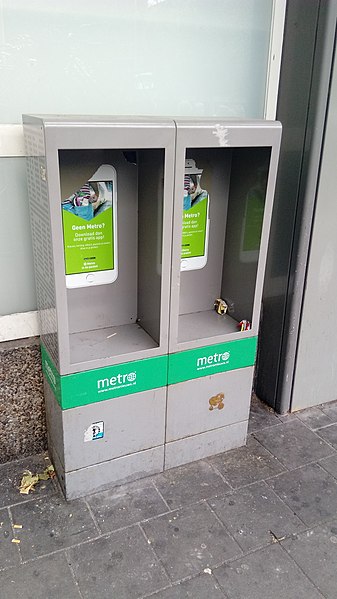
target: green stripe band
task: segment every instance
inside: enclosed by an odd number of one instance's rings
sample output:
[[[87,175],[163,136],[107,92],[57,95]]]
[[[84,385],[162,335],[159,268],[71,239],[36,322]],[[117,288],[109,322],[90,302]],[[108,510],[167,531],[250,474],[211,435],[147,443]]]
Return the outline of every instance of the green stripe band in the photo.
[[[254,365],[255,361],[257,344],[257,337],[251,337],[233,341],[175,353],[169,356],[168,379],[168,384],[173,384],[201,377]]]

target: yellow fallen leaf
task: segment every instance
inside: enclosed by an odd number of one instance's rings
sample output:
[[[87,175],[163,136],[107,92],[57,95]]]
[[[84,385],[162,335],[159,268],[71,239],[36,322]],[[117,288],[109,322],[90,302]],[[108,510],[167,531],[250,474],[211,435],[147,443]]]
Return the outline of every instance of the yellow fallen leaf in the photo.
[[[31,471],[28,470],[24,471],[23,475],[19,489],[21,494],[29,494],[29,492],[35,490],[35,485],[41,480],[45,481],[49,479],[55,477],[55,473],[54,466],[50,465],[43,471],[44,472],[33,475]]]
[[[54,467],[53,465],[49,465],[46,469],[45,472],[48,472],[49,475],[52,479],[55,475],[56,476]]]
[[[55,474],[54,466],[50,465],[41,473],[38,474],[39,478],[39,480],[49,480],[47,479],[52,478],[56,475]]]
[[[35,486],[38,482],[39,480],[39,476],[37,475],[32,475],[32,473],[28,471],[27,472],[22,478],[19,490],[21,494],[29,494],[29,492],[35,490]]]

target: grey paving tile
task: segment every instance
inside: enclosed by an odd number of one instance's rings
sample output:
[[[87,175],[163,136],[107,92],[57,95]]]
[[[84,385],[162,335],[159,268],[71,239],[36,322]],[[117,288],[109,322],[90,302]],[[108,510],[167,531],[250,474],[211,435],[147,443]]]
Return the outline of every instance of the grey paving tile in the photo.
[[[337,485],[335,480],[326,472],[316,464],[312,464],[284,474],[274,479],[267,481],[277,494],[293,511],[308,526],[320,523],[335,516],[337,507]]]
[[[175,585],[162,591],[160,591],[151,596],[151,599],[207,599],[205,598],[214,599],[226,599],[218,584],[210,574],[202,574],[192,579]]]
[[[333,452],[332,448],[322,440],[313,432],[306,427],[303,423],[296,419],[286,424],[282,424],[271,429],[265,429],[253,434],[259,441],[289,469],[295,468],[314,461],[332,454]]]
[[[249,420],[248,428],[248,432],[256,431],[257,430],[280,423],[278,418],[274,411],[265,404],[258,399],[254,394],[251,401]]]
[[[167,576],[155,557],[149,545],[146,541],[139,527],[135,525],[122,531],[118,531],[110,535],[68,550],[69,562],[72,568],[84,599],[92,599],[96,597],[103,599],[135,599],[164,587],[168,584]]]
[[[319,461],[320,466],[329,473],[335,478],[337,479],[337,454],[326,458],[325,458]]]
[[[56,554],[5,571],[0,573],[0,590],[1,597],[8,599],[80,599],[80,595],[64,556],[63,554]]]
[[[146,479],[138,482],[125,485],[92,495],[87,500],[100,528],[104,532],[109,532],[117,529],[163,513],[168,511],[167,506],[153,486],[150,480]]]
[[[290,413],[288,412],[284,414],[278,414],[278,417],[279,421],[285,423],[290,422],[294,420],[297,420],[297,413]]]
[[[216,466],[231,486],[235,488],[265,479],[285,471],[285,469],[257,440],[252,437],[248,437],[246,446],[226,452],[222,454],[209,459],[210,462]],[[279,428],[274,426],[273,431]]]
[[[12,542],[13,536],[12,525],[10,521],[7,509],[1,509],[0,512],[0,570],[4,569],[8,567],[20,564],[19,551],[16,545]]]
[[[288,539],[282,543],[290,555],[296,562],[315,585],[316,585],[323,595],[329,599],[336,599],[337,593],[337,519],[333,522],[325,525],[321,525],[316,528],[297,535],[293,539]]]
[[[331,419],[318,407],[313,407],[295,413],[299,419],[313,430],[315,430],[321,427],[326,425],[331,424]]]
[[[337,424],[333,424],[330,426],[328,426],[324,428],[317,430],[317,434],[323,439],[328,442],[335,448],[337,448]]]
[[[263,481],[236,491],[224,498],[209,500],[211,506],[244,551],[246,551],[275,542],[274,534],[278,539],[292,534],[304,528],[303,524]]]
[[[321,405],[320,407],[325,414],[329,417],[331,421],[336,422],[337,422],[337,401],[333,401],[335,402],[329,402],[331,403]]]
[[[14,521],[23,525],[23,529],[15,531],[15,535],[20,541],[20,550],[24,561],[32,558],[50,553],[56,550],[65,548],[97,536],[97,532],[87,506],[80,500],[75,500],[67,503],[62,497],[41,498],[36,501],[18,505],[11,508]]]
[[[17,503],[24,502],[32,498],[33,494],[27,495],[23,495],[19,493],[19,488],[22,477],[25,470],[30,470],[35,474],[44,470],[51,462],[45,459],[46,454],[28,457],[22,460],[7,463],[0,466],[0,508]],[[56,488],[51,479],[46,481],[42,481],[35,487],[34,496],[52,495],[56,493]]]
[[[223,495],[230,491],[230,487],[224,482],[220,475],[213,470],[210,464],[204,461],[197,462],[169,470],[162,474],[156,475],[153,479],[157,488],[163,496],[168,505],[173,509],[219,495]]]
[[[227,595],[229,599],[322,599],[322,596],[278,544],[271,547],[264,548],[240,559],[215,569],[214,574]]]
[[[229,536],[205,503],[190,506],[141,524],[156,553],[159,557],[173,582],[198,573],[207,567],[211,567],[237,555],[241,555],[241,550],[234,540]]]

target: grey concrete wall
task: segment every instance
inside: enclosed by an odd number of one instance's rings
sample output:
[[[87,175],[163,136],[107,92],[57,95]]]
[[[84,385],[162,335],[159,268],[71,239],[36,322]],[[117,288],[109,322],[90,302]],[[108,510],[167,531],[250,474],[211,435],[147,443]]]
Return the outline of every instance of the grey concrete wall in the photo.
[[[0,464],[21,457],[38,453],[46,449],[47,444],[46,439],[45,412],[44,408],[42,376],[39,341],[37,338],[0,343]]]

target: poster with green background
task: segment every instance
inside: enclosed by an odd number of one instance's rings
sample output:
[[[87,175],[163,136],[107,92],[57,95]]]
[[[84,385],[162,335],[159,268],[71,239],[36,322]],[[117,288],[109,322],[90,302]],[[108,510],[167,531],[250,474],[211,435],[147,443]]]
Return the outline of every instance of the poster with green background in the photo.
[[[207,217],[208,197],[205,198],[187,210],[183,210],[182,239],[182,245],[181,258],[187,258],[204,256],[205,252],[206,233]]]
[[[109,270],[114,268],[113,237],[113,209],[112,205],[95,216],[91,220],[87,220],[66,210],[62,210],[65,264],[66,275],[76,274],[90,272]]]

